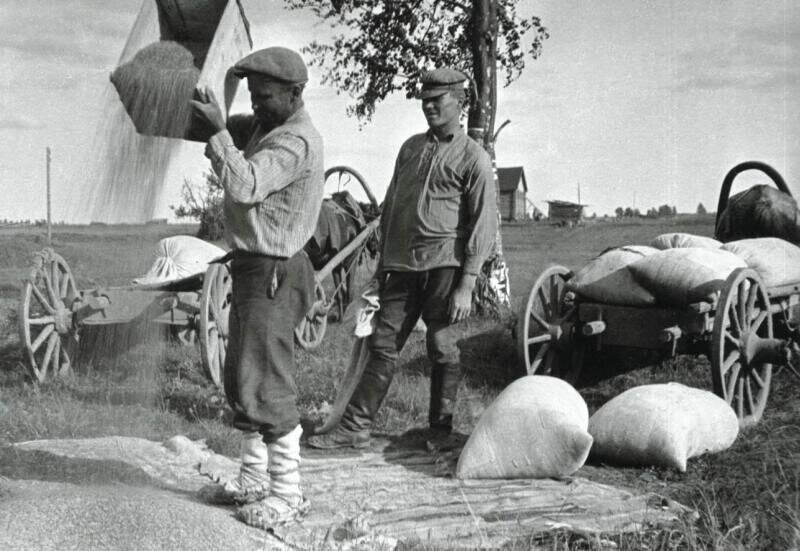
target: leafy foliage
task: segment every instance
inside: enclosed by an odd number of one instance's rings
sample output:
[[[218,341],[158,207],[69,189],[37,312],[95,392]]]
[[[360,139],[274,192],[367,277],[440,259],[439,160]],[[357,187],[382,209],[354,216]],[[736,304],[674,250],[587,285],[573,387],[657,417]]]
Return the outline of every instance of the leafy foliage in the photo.
[[[370,121],[378,103],[394,92],[403,90],[408,98],[413,97],[422,72],[436,66],[451,66],[471,76],[475,69],[472,57],[472,6],[470,0],[413,0],[400,2],[391,0],[285,0],[289,9],[308,9],[340,32],[335,35],[331,43],[313,42],[303,50],[312,56],[312,64],[323,68],[323,83],[333,85],[355,98],[355,104],[348,106],[348,115],[354,115],[362,122]],[[526,55],[536,60],[541,53],[542,43],[549,35],[538,17],[521,18],[517,13],[515,0],[492,0],[496,3],[498,28],[497,64],[502,70],[506,86],[517,79],[524,68]]]
[[[179,207],[169,206],[179,218],[189,217],[199,221],[200,225],[197,236],[202,239],[213,241],[222,239],[224,232],[223,195],[222,187],[216,175],[210,171],[205,173],[205,181],[200,185],[194,184],[185,178],[181,193],[182,203]]]

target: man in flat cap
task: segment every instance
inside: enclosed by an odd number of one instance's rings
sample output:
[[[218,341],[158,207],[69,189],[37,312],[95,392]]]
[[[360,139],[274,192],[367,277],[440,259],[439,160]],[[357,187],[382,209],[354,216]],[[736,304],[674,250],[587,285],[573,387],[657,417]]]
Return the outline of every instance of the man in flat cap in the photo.
[[[232,296],[224,374],[225,394],[235,414],[233,425],[243,431],[240,474],[233,480],[201,489],[201,497],[209,502],[241,505],[236,514],[244,522],[264,529],[296,520],[309,509],[300,487],[299,442],[302,431],[296,401],[293,329],[310,308],[314,287],[314,269],[302,248],[315,230],[323,198],[324,176],[322,139],[305,110],[302,95],[308,76],[305,64],[297,52],[278,46],[252,53],[235,64],[229,73],[247,81],[254,114],[230,116],[226,124],[219,106],[210,91],[199,91],[193,105],[193,129],[207,137],[206,154],[224,190],[225,238],[231,249]]]
[[[471,310],[472,294],[477,275],[492,248],[496,229],[496,203],[491,160],[483,148],[467,136],[459,122],[465,100],[465,74],[452,69],[440,68],[423,75],[421,92],[422,110],[429,127],[427,132],[412,136],[401,146],[384,203],[381,220],[381,257],[378,270],[380,308],[377,313],[375,327],[368,343],[370,358],[338,425],[329,433],[309,438],[308,445],[319,449],[362,448],[369,445],[369,429],[392,381],[397,358],[420,315],[427,326],[427,354],[432,363],[429,420],[433,440],[450,435],[458,387],[462,378],[455,323],[467,318]]]

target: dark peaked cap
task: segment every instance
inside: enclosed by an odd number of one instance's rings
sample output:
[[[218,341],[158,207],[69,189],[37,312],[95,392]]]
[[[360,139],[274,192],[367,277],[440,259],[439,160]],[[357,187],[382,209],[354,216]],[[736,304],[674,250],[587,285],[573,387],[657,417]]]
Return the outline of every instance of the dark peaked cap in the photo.
[[[425,73],[421,77],[422,88],[418,96],[422,99],[437,97],[449,91],[464,92],[464,82],[468,79],[465,74],[457,70],[450,68],[439,68]]]
[[[253,74],[259,74],[283,82],[294,84],[304,83],[308,81],[308,73],[304,61],[298,53],[290,49],[282,47],[270,47],[252,53],[237,62],[233,68],[234,75],[240,78]]]

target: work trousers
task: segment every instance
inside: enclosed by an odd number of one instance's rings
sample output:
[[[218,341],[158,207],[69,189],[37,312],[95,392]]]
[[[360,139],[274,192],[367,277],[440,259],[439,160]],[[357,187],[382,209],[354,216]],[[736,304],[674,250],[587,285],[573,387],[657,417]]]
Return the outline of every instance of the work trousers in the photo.
[[[387,272],[379,294],[380,309],[377,313],[374,330],[368,341],[371,357],[344,413],[341,423],[346,430],[359,431],[368,429],[389,389],[398,356],[420,316],[427,325],[426,343],[428,356],[431,362],[431,389],[429,413],[429,425],[433,428],[450,430],[461,373],[459,349],[456,344],[458,334],[449,321],[449,301],[461,275],[461,268],[445,267],[419,272]]]
[[[271,443],[292,431],[299,423],[299,415],[296,405],[296,396],[294,350],[294,329],[311,306],[314,288],[314,270],[306,254],[301,252],[288,259],[243,253],[234,254],[231,267],[232,279],[232,302],[229,317],[229,338],[224,370],[224,385],[228,401],[234,412],[233,425],[240,430],[261,432],[266,443]]]

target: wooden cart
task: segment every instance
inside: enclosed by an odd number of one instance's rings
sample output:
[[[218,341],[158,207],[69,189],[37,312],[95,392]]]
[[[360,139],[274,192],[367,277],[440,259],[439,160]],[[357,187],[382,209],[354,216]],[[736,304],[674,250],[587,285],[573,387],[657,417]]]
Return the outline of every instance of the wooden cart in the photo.
[[[784,286],[767,288],[756,271],[744,268],[735,270],[726,280],[715,301],[691,304],[684,309],[622,306],[587,301],[567,289],[567,283],[574,273],[562,266],[552,266],[545,270],[536,281],[520,311],[517,329],[518,356],[528,374],[552,374],[575,384],[583,369],[585,356],[610,347],[619,347],[660,351],[666,359],[679,354],[704,354],[710,359],[714,392],[734,408],[743,427],[758,422],[764,412],[769,394],[773,364],[785,365],[797,374],[794,366],[800,341],[800,281]],[[725,207],[733,178],[739,173],[750,168],[761,169],[758,162],[738,165],[727,176],[721,191],[720,206]],[[768,173],[783,192],[789,189]]]
[[[199,341],[203,368],[209,378],[221,388],[228,336],[228,317],[231,303],[232,283],[229,263],[211,263],[206,271],[182,279],[165,282],[79,290],[67,262],[61,255],[49,248],[35,253],[29,274],[23,281],[18,319],[20,341],[29,372],[36,381],[43,382],[49,377],[67,373],[71,368],[82,326],[106,325],[145,320],[151,323],[168,325],[185,342]],[[314,348],[321,343],[327,325],[327,313],[337,296],[345,288],[346,280],[338,282],[331,294],[326,294],[324,283],[336,270],[353,271],[358,263],[358,252],[376,232],[380,220],[376,218],[321,269],[315,272],[316,300],[295,331],[296,342],[303,348]],[[345,167],[335,167],[326,171],[326,183],[333,180],[339,190],[352,181],[359,183],[377,210],[377,201],[363,178],[355,170]]]

